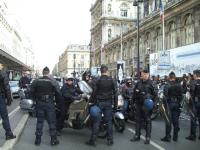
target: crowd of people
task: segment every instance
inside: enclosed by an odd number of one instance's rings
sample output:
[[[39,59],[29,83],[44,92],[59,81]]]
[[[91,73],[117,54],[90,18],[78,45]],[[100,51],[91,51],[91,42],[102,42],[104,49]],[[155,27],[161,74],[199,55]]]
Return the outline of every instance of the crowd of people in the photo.
[[[99,111],[97,115],[91,115],[92,125],[91,129],[92,132],[90,137],[86,144],[91,146],[95,146],[98,135],[102,112],[104,114],[104,118],[107,123],[107,145],[113,145],[112,112],[117,110],[118,94],[122,95],[124,99],[124,106],[122,111],[125,115],[128,106],[130,102],[135,105],[135,109],[136,116],[135,121],[136,123],[135,128],[136,132],[131,140],[132,142],[139,141],[141,134],[142,122],[145,122],[146,137],[145,144],[149,144],[151,139],[152,123],[151,118],[153,106],[158,94],[158,85],[163,85],[164,98],[163,102],[165,107],[169,112],[169,122],[166,122],[166,127],[165,136],[160,140],[164,142],[171,142],[171,131],[173,125],[173,134],[172,139],[177,142],[180,129],[179,118],[181,111],[181,102],[183,99],[183,95],[189,92],[191,96],[189,103],[191,106],[192,111],[195,115],[191,117],[191,124],[190,135],[186,139],[194,141],[196,138],[197,119],[199,122],[199,130],[200,128],[200,70],[196,70],[191,74],[185,75],[181,78],[177,78],[174,72],[170,72],[169,75],[161,79],[160,76],[154,76],[150,77],[148,70],[141,70],[140,79],[135,81],[130,77],[126,78],[123,83],[119,86],[113,78],[108,75],[108,68],[105,64],[100,67],[101,72],[101,76],[97,78],[91,78],[90,72],[85,72],[82,79],[87,82],[93,90],[93,91],[89,100],[93,103],[93,106],[97,107]],[[61,135],[62,130],[64,126],[64,122],[68,110],[71,103],[75,100],[81,99],[85,94],[74,83],[74,76],[67,76],[65,79],[64,85],[60,88],[57,82],[50,77],[50,71],[48,67],[43,68],[43,76],[32,81],[30,91],[31,97],[36,103],[36,118],[37,116],[35,145],[40,145],[43,132],[43,128],[44,120],[47,120],[49,127],[49,131],[51,138],[50,145],[56,145],[60,143],[57,136]],[[11,104],[8,85],[6,75],[5,77],[0,66],[0,80],[1,84],[0,91],[1,92],[0,99],[0,112],[3,122],[3,126],[6,132],[6,139],[8,140],[17,137],[11,132],[5,101],[5,96],[7,99],[7,105]],[[23,88],[30,82],[24,73],[24,75],[20,80],[20,87]],[[59,113],[56,111],[56,107],[60,109]],[[200,140],[200,132],[198,137]]]

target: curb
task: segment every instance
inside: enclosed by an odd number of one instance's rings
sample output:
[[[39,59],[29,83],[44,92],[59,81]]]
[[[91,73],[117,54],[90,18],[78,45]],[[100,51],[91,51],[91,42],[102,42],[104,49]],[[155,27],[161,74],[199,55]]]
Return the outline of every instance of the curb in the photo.
[[[12,150],[14,146],[18,141],[24,128],[29,117],[29,114],[25,114],[19,122],[17,126],[14,131],[14,133],[16,136],[16,138],[12,140],[9,140],[4,143],[2,147],[0,147],[0,150]]]

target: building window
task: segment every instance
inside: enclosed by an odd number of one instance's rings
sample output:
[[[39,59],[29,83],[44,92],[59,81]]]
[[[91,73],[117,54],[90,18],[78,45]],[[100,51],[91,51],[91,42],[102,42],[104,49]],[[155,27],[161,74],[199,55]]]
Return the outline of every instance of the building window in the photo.
[[[176,46],[176,38],[175,27],[175,23],[174,22],[170,22],[169,25],[168,41],[168,48],[175,48]]]
[[[156,52],[160,51],[161,49],[162,51],[162,38],[161,29],[159,26],[156,30],[156,45],[155,43],[156,47]]]
[[[110,29],[108,29],[108,41],[110,41],[112,36],[112,30]]]
[[[146,39],[145,43],[146,49],[144,50],[146,50],[145,54],[146,54],[150,53],[148,51],[148,49],[152,46],[150,45],[151,43],[150,39],[151,41],[150,37],[150,33],[148,33],[150,32],[146,33]]]
[[[121,16],[123,17],[127,17],[128,15],[128,9],[126,4],[124,3],[123,3],[120,8]]]
[[[108,13],[111,13],[112,9],[112,8],[111,4],[108,4]]]
[[[194,43],[194,26],[192,20],[192,16],[193,15],[190,14],[186,15],[184,25],[184,30],[185,42],[186,46],[188,44]]]

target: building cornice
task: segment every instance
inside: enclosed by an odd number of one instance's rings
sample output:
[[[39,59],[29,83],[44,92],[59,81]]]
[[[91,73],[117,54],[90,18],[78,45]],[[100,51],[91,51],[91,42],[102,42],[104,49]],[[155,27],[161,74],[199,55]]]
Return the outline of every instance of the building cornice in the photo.
[[[195,0],[191,1],[190,2],[186,0],[182,0],[167,6],[165,10],[165,20],[167,20],[175,16],[177,16],[177,13],[180,14],[182,10],[183,12],[193,7],[197,4],[200,4],[199,0]],[[140,24],[140,33],[143,33],[141,32],[151,28],[156,26],[154,25],[161,25],[161,22],[160,15],[159,11],[156,11],[156,12],[152,14],[146,18],[143,19]],[[124,41],[132,37],[136,36],[137,32],[137,28],[133,28],[127,32],[123,34],[123,41]],[[117,37],[111,41],[105,44],[103,49],[109,49],[111,47],[116,44],[119,44],[121,40],[121,36]],[[96,49],[99,50],[100,48],[100,47]],[[188,9],[183,9],[186,8]]]
[[[94,4],[91,6],[90,11],[91,12],[95,9],[98,4],[99,3],[103,1],[101,0],[96,0]]]

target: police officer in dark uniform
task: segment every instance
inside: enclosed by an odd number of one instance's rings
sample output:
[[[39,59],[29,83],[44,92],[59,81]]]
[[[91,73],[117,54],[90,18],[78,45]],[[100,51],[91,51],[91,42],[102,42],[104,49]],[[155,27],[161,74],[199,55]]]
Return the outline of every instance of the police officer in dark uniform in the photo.
[[[179,126],[180,107],[182,105],[180,105],[182,98],[182,89],[181,84],[176,81],[176,76],[174,72],[171,72],[169,75],[169,80],[164,87],[164,102],[166,110],[168,111],[170,122],[166,122],[166,134],[164,138],[161,138],[161,141],[168,142],[172,141],[171,140],[171,129],[172,123],[174,128],[173,135],[173,141],[177,141],[178,139],[178,133],[180,129]]]
[[[118,100],[117,93],[117,87],[115,82],[112,78],[107,75],[108,71],[108,67],[105,65],[101,65],[100,71],[101,69],[101,77],[96,81],[94,89],[92,95],[92,100],[95,100],[95,105],[99,107],[101,112],[104,114],[104,118],[108,125],[107,130],[107,145],[111,145],[113,144],[113,140],[112,121],[112,105],[114,105],[114,109],[118,108],[117,107],[117,98]],[[90,145],[95,146],[95,142],[98,135],[100,122],[101,120],[101,113],[99,113],[99,115],[95,118],[93,118],[92,133],[89,141],[86,142],[87,145]]]
[[[186,139],[193,141],[197,140],[196,139],[196,135],[197,121],[196,123],[197,119],[199,123],[199,135],[198,139],[200,140],[200,70],[196,70],[192,73],[194,73],[194,81],[192,81],[190,89],[191,97],[191,102],[193,106],[194,117],[191,116],[191,125],[190,134]]]
[[[7,140],[13,139],[17,137],[14,135],[13,134],[11,130],[10,124],[8,116],[8,113],[6,105],[11,105],[11,101],[12,101],[10,88],[8,78],[6,73],[4,69],[2,68],[4,68],[3,64],[0,63],[0,115],[2,119],[2,124],[5,131],[6,139]],[[7,98],[7,103],[6,101]]]
[[[62,128],[63,130],[64,125],[64,121],[66,117],[66,115],[68,112],[69,107],[71,103],[75,100],[80,100],[82,96],[81,94],[83,94],[83,93],[79,88],[75,86],[73,82],[74,82],[74,77],[72,75],[68,75],[66,79],[66,84],[65,82],[61,89],[61,94],[64,100],[64,109],[61,110],[60,115],[58,115],[57,122],[57,132],[59,136],[61,133]]]
[[[31,93],[33,97],[33,98],[36,102],[36,113],[37,121],[36,130],[35,135],[36,133],[35,145],[40,145],[41,141],[41,137],[43,133],[43,128],[44,120],[46,119],[48,123],[49,127],[49,131],[51,138],[51,145],[55,145],[59,144],[59,141],[57,140],[56,129],[56,114],[54,100],[54,96],[56,95],[60,95],[59,85],[58,85],[56,81],[52,80],[49,76],[49,73],[50,71],[48,67],[45,67],[43,70],[43,77],[40,78],[33,81],[33,82],[31,85]]]
[[[134,91],[133,101],[135,101],[136,105],[136,132],[135,136],[131,139],[132,142],[141,140],[140,139],[141,131],[142,124],[141,123],[143,117],[146,124],[146,137],[145,144],[149,144],[150,143],[151,131],[152,126],[151,123],[151,117],[152,111],[151,111],[144,109],[144,102],[146,99],[150,99],[154,100],[156,96],[155,90],[152,82],[149,78],[149,74],[148,70],[143,70],[141,73],[141,80],[137,82],[135,86]]]

